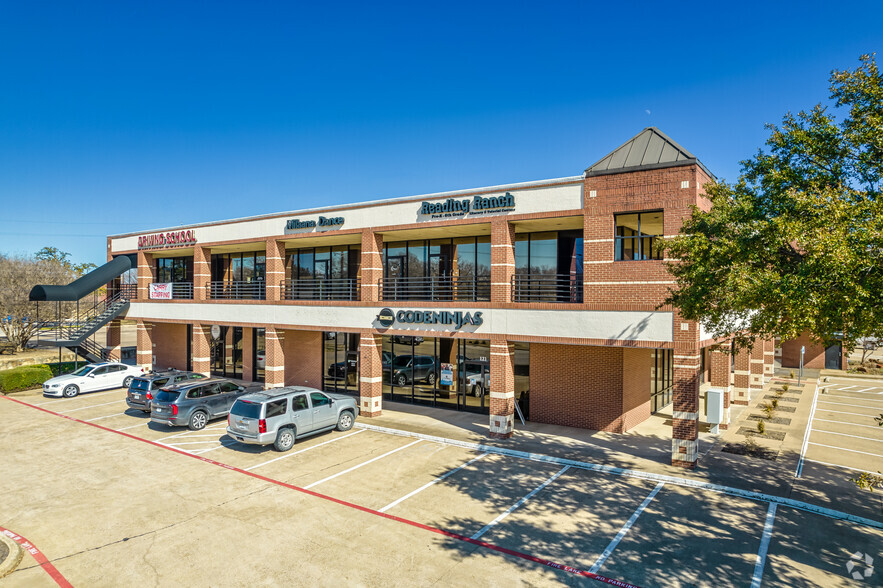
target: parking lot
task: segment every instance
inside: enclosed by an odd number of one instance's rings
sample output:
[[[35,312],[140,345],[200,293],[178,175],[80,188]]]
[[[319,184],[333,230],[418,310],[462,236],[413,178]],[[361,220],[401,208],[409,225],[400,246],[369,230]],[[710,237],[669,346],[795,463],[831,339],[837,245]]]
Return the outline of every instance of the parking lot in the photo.
[[[580,571],[639,586],[880,585],[880,575],[864,564],[846,567],[856,552],[879,557],[883,530],[761,500],[691,486],[679,478],[621,475],[580,464],[523,456],[373,429],[370,419],[360,419],[352,432],[334,432],[299,441],[289,453],[238,444],[226,435],[223,419],[195,432],[149,422],[146,414],[127,409],[122,389],[64,399],[47,399],[37,392],[15,396],[22,403],[0,400],[3,446],[21,448],[0,456],[1,524],[33,541],[73,585],[118,585],[152,578],[157,584],[227,585],[296,583],[380,585],[479,584],[597,584]],[[872,393],[839,388],[836,399],[831,391],[818,401],[807,459],[848,459],[816,453],[837,430],[828,400],[872,404],[849,396]],[[26,557],[19,570],[1,582],[13,585],[54,585],[51,579]]]
[[[828,382],[821,383],[819,388],[825,390],[816,397],[804,453],[805,469],[813,469],[813,464],[843,468],[856,472],[876,473],[883,470],[883,429],[874,419],[883,413],[883,386],[872,380],[841,378],[830,378]]]

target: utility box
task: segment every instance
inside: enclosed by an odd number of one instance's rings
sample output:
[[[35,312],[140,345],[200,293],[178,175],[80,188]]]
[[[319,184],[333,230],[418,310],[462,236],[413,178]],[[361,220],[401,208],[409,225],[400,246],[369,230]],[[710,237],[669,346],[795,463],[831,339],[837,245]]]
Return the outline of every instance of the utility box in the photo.
[[[707,421],[711,426],[711,432],[716,435],[719,431],[719,424],[723,423],[724,415],[724,398],[725,390],[720,388],[708,388],[706,394],[706,407]]]

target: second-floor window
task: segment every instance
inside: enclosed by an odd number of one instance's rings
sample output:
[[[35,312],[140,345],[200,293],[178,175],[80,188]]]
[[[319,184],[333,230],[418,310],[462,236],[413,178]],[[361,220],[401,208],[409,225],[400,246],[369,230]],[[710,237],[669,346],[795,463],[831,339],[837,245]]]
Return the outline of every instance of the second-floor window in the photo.
[[[162,258],[156,259],[156,272],[155,281],[160,283],[181,282],[188,282],[192,280],[193,266],[193,257],[176,257],[174,258]]]
[[[615,215],[615,261],[662,259],[663,211],[622,214]]]

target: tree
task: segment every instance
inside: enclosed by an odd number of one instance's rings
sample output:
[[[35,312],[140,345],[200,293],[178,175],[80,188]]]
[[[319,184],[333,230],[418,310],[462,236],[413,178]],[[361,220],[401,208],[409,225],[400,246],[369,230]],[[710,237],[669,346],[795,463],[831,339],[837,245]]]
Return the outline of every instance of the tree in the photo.
[[[781,126],[770,125],[766,148],[742,163],[742,173],[734,184],[715,180],[704,187],[712,206],[707,212],[696,208],[668,245],[669,269],[678,283],[666,299],[687,319],[698,320],[716,337],[733,337],[737,346],[749,345],[754,338],[793,338],[807,332],[827,345],[839,340],[849,349],[862,337],[880,337],[883,326],[883,200],[880,193],[883,176],[883,80],[873,55],[863,55],[855,71],[834,71],[830,78],[831,98],[844,115],[838,124],[826,105],[784,116]]]
[[[56,247],[46,246],[39,250],[35,255],[35,259],[39,261],[53,261],[74,272],[80,277],[98,266],[90,262],[76,264],[71,263],[69,259],[71,254],[60,250]]]

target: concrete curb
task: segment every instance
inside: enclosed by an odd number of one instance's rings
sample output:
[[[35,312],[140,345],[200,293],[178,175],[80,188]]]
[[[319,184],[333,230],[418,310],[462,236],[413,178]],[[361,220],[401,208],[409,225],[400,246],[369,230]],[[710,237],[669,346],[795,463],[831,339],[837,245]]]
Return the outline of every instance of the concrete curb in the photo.
[[[3,534],[0,534],[0,541],[8,547],[9,552],[2,562],[0,560],[0,578],[2,578],[13,572],[21,562],[24,552],[20,545]]]

